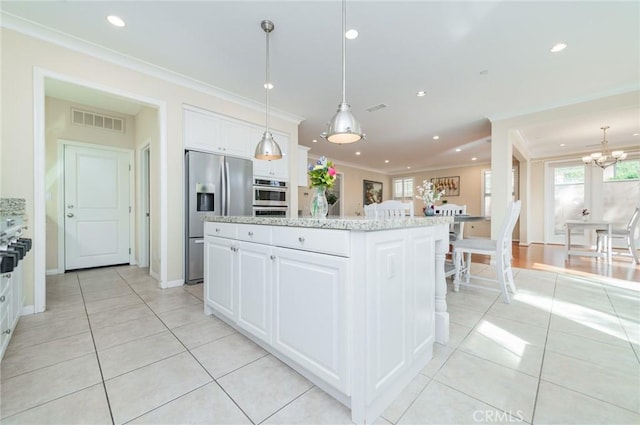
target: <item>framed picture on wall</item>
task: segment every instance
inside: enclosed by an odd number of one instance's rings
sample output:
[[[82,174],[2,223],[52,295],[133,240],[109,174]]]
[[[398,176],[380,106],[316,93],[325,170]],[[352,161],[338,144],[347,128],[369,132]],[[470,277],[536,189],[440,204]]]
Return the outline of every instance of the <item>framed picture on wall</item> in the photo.
[[[431,181],[434,185],[434,189],[438,192],[444,189],[445,191],[443,197],[460,196],[460,176],[454,176],[452,177],[442,177],[432,178]]]
[[[383,185],[382,182],[378,182],[366,180],[363,180],[363,205],[368,205],[374,203],[378,203],[382,202]]]

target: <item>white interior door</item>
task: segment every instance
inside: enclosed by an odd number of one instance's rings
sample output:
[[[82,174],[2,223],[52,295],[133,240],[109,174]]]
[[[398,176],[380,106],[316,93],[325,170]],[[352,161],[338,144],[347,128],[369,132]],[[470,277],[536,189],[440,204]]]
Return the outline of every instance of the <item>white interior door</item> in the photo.
[[[582,218],[581,211],[586,208],[591,211],[590,196],[586,188],[588,177],[585,172],[584,164],[577,162],[547,163],[546,190],[546,205],[550,205],[546,212],[546,242],[565,244],[565,230],[564,223],[568,220],[574,220]],[[587,231],[579,230],[572,238],[572,243],[583,244],[587,242],[584,236]]]
[[[66,145],[64,157],[64,207],[65,227],[65,270],[129,263],[130,191],[130,153],[121,151]]]

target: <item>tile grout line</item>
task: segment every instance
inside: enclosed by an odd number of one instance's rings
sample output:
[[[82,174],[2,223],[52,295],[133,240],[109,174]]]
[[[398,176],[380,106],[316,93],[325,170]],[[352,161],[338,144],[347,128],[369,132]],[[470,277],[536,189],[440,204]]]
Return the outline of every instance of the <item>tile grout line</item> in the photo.
[[[184,348],[191,357],[203,370],[212,380],[227,396],[245,416],[251,423],[255,425],[253,421],[249,416],[218,382],[213,376],[196,357],[191,351],[175,334],[167,325],[139,294],[133,288],[125,278],[116,270],[117,273],[150,310],[156,317],[167,329],[173,336]],[[163,404],[164,405],[181,397],[182,397],[190,392],[183,394],[178,397]],[[192,294],[184,288],[182,288],[185,293],[186,291],[190,295],[199,300],[199,298]],[[144,413],[144,415],[160,407],[159,406],[149,411]],[[247,366],[245,365],[241,367]]]
[[[83,301],[86,317],[91,335],[92,342],[94,347],[96,359],[98,366],[105,396],[107,403],[112,424],[115,424],[113,413],[108,393],[100,359],[94,337],[93,330],[91,323],[89,319],[89,314],[86,308],[86,303],[84,299],[84,295],[80,281],[80,277],[76,274],[78,279],[78,283]]]
[[[536,391],[533,406],[533,410],[531,418],[531,424],[535,425],[535,416],[537,411],[538,405],[538,400],[540,393],[540,387],[542,380],[542,375],[544,367],[544,363],[547,351],[547,345],[549,336],[551,320],[553,319],[553,314],[555,302],[558,278],[559,274],[556,274],[556,278],[554,282],[554,288],[550,311],[549,320],[547,326],[547,328],[540,367],[540,370],[538,376],[538,382],[536,387]]]
[[[311,383],[311,387],[304,391],[300,394],[279,408],[271,414],[266,417],[261,421],[256,425],[258,425],[262,424],[270,418],[272,417],[294,402],[302,397],[316,387],[314,384],[309,381]],[[252,423],[256,423],[254,422],[252,421]]]
[[[633,345],[628,331],[626,327],[622,324],[622,320],[615,305],[612,300],[611,296],[608,291],[606,286],[602,286],[604,290],[616,316],[619,326],[621,327],[627,338],[627,341],[638,362],[640,362],[640,358],[639,353],[635,350]]]

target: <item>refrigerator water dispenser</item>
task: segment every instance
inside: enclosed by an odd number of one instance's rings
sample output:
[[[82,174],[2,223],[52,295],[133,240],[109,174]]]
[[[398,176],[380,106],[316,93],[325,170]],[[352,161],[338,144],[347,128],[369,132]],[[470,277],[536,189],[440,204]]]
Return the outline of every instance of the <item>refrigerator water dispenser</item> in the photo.
[[[208,184],[196,183],[196,210],[204,212],[210,212],[214,211],[214,184]]]

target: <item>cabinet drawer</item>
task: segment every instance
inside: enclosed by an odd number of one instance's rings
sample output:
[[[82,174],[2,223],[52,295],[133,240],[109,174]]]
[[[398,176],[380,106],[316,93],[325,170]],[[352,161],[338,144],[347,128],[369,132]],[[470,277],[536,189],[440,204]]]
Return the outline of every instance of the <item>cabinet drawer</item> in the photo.
[[[205,236],[213,236],[218,237],[231,238],[235,239],[237,235],[237,224],[233,223],[206,222],[205,222],[204,230],[205,232]]]
[[[341,230],[319,229],[288,227],[273,227],[273,245],[322,253],[346,257],[350,256],[350,246],[349,231]]]
[[[272,234],[270,226],[259,225],[239,224],[237,230],[237,238],[240,240],[258,243],[267,244],[272,244]]]

